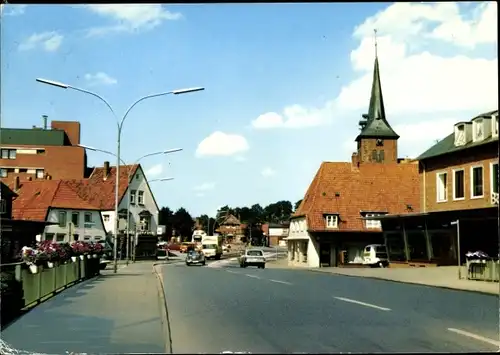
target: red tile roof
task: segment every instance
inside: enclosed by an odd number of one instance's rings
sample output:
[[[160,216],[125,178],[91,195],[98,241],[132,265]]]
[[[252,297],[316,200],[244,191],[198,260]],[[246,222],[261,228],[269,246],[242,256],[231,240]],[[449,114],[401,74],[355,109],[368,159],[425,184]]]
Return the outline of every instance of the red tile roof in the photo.
[[[420,205],[418,164],[414,163],[387,164],[365,163],[356,168],[350,162],[323,162],[312,182],[301,204],[292,217],[306,216],[309,231],[372,231],[365,228],[361,212],[382,212],[403,214],[408,212],[407,205],[412,205],[412,212],[418,211]],[[339,214],[339,229],[326,229],[325,214]]]
[[[20,189],[15,192],[19,195],[13,202],[13,218],[22,220],[45,221],[49,208],[85,209],[90,210],[110,210],[114,209],[115,203],[115,181],[116,171],[115,167],[111,167],[108,176],[104,180],[104,168],[95,168],[89,179],[75,180],[54,180],[28,181],[22,182]],[[119,198],[122,199],[127,189],[127,181],[130,171],[132,177],[140,165],[130,165],[128,166],[120,166],[120,175]]]

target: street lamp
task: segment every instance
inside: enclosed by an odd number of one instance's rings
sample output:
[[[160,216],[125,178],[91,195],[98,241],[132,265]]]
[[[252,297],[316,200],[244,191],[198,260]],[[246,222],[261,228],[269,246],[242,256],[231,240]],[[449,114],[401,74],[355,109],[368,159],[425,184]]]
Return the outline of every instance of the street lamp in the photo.
[[[126,262],[128,266],[130,251],[129,253],[130,238],[129,234],[130,218],[130,181],[132,173],[132,167],[139,163],[141,159],[148,157],[163,154],[168,154],[178,152],[184,150],[181,148],[175,148],[162,151],[150,153],[142,156],[135,161],[132,165],[128,167],[127,184],[127,218],[126,249]],[[105,153],[116,157],[116,155],[110,151],[99,149],[97,148],[79,144],[79,146],[88,150]],[[152,180],[149,182],[160,181],[166,181],[173,180],[173,178],[161,178]],[[114,266],[118,267],[117,266],[117,253],[115,253],[114,258]],[[118,217],[117,208],[115,208],[115,220],[118,221]],[[120,158],[121,163],[127,165],[124,161]],[[117,243],[117,239],[115,236],[115,246]]]
[[[112,107],[103,97],[93,92],[66,84],[59,82],[41,78],[37,78],[36,81],[45,84],[64,89],[70,89],[91,95],[97,98],[106,105],[116,119],[117,127],[117,151],[116,156],[117,160],[116,173],[115,200],[115,220],[114,227],[115,241],[113,250],[115,262],[114,265],[114,273],[117,273],[117,264],[116,260],[117,256],[118,218],[118,207],[119,199],[118,195],[119,185],[119,168],[121,159],[120,158],[121,135],[123,124],[129,113],[137,104],[147,99],[172,94],[177,95],[200,91],[204,91],[204,87],[197,87],[182,89],[180,89],[164,92],[148,95],[138,99],[129,107],[121,119],[119,119]]]

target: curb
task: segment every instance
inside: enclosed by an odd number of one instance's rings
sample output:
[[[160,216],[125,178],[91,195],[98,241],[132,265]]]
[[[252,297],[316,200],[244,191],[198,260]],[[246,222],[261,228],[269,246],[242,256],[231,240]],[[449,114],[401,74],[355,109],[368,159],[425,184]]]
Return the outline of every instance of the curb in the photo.
[[[438,288],[456,291],[467,292],[492,296],[498,296],[498,293],[491,293],[486,291],[474,290],[455,288],[447,286],[439,285],[431,285],[420,283],[408,281],[393,280],[379,277],[375,276],[371,276],[349,275],[329,272],[325,272],[313,269],[306,269],[306,271],[336,276],[342,276],[356,278],[362,278],[378,280],[386,281],[396,283],[400,283],[427,287]]]
[[[165,349],[166,353],[172,354],[173,350],[171,332],[171,328],[170,324],[167,301],[165,294],[165,289],[163,279],[161,272],[157,270],[157,266],[164,265],[167,263],[154,263],[152,267],[154,273],[157,279],[157,289],[159,298],[160,308],[162,308],[161,316],[161,320],[163,327],[164,333],[168,333],[165,337],[166,341],[165,345]]]

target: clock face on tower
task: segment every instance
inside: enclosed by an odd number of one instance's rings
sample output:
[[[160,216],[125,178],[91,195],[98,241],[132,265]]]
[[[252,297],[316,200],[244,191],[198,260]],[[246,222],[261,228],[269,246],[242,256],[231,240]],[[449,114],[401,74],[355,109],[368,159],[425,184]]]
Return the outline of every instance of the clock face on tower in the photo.
[[[376,142],[376,146],[383,146],[383,140],[381,139],[377,139]]]

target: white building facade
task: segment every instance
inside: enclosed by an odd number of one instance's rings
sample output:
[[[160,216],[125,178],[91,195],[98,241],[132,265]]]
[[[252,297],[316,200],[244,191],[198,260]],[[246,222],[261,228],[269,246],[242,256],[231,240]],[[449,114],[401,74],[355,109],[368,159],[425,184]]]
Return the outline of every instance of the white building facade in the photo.
[[[314,267],[320,267],[319,243],[313,238],[308,231],[307,221],[305,217],[299,217],[291,220],[288,237],[286,238],[288,249],[288,259],[289,265],[295,266]]]
[[[106,231],[102,220],[100,211],[96,210],[82,210],[55,208],[49,208],[46,220],[55,224],[44,227],[43,240],[50,240],[58,242],[72,242],[78,240],[96,242],[100,240],[104,240],[106,236]]]
[[[148,234],[157,235],[158,223],[159,209],[153,195],[142,168],[139,166],[132,178],[129,185],[120,201],[118,210],[119,214],[119,229],[120,233],[126,233],[127,227],[127,211],[130,206],[129,229],[129,233],[135,234],[137,230],[138,234]],[[114,234],[115,210],[109,210],[107,211],[101,211],[102,220],[106,231],[109,236]]]

